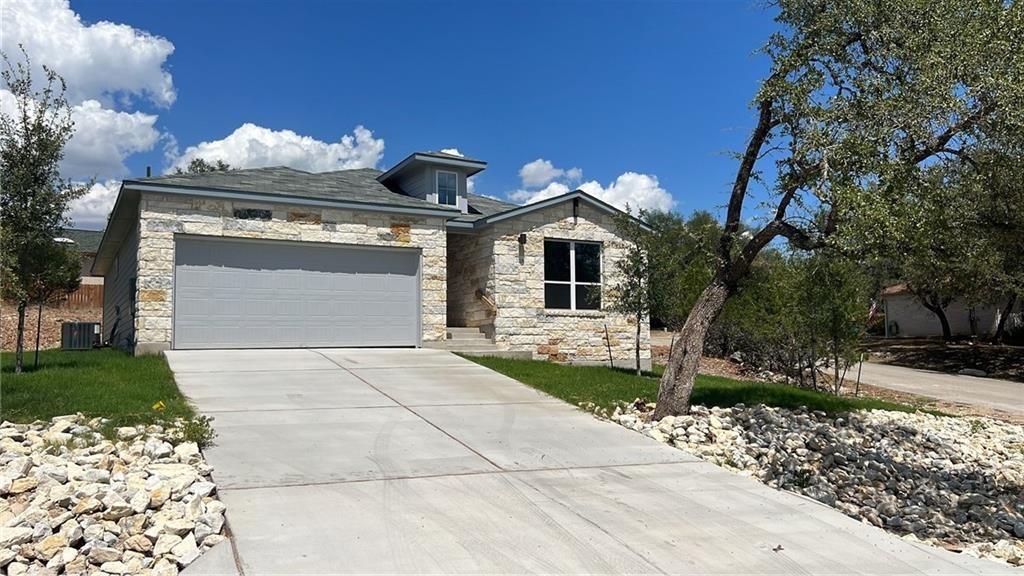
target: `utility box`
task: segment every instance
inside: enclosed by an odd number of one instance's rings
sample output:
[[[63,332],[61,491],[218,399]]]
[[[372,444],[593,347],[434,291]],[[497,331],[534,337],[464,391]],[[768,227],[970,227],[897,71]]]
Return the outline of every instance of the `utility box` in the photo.
[[[62,322],[61,335],[62,350],[89,350],[100,343],[100,324],[95,322]]]

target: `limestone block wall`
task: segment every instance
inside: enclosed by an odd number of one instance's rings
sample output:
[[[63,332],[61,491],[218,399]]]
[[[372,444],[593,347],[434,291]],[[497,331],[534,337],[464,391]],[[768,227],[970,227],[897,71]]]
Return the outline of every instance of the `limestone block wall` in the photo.
[[[422,337],[424,341],[437,341],[446,339],[447,311],[446,233],[443,218],[418,217],[280,204],[264,204],[151,193],[144,193],[140,200],[140,223],[139,228],[136,333],[136,353],[153,352],[169,348],[173,339],[174,238],[176,234],[381,246],[420,248],[422,253],[421,275],[422,289]],[[234,218],[235,208],[270,210],[273,215],[270,221]]]
[[[448,238],[448,321],[451,326],[483,327],[489,335],[494,318],[494,312],[476,293],[479,289],[491,298],[493,294],[493,240],[488,236],[451,233]]]
[[[618,366],[632,365],[634,358],[636,323],[634,318],[607,310],[611,296],[609,288],[617,282],[619,275],[615,262],[624,257],[627,244],[617,233],[613,217],[581,201],[578,216],[574,219],[572,203],[567,202],[515,218],[497,223],[481,230],[482,242],[493,246],[493,264],[490,281],[498,309],[494,322],[494,340],[499,349],[530,352],[535,359],[547,359],[560,362],[607,362],[609,343],[612,357]],[[576,240],[600,242],[602,246],[602,310],[545,310],[544,305],[544,239]],[[641,365],[650,366],[650,323],[645,318],[641,323]],[[526,244],[521,246],[517,240],[520,233],[526,233]]]

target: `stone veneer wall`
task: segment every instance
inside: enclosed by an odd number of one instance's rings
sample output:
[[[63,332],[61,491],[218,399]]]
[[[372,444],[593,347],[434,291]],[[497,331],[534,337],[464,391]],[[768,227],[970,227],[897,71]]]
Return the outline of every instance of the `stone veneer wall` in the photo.
[[[171,347],[173,327],[174,234],[301,241],[310,242],[420,248],[422,252],[422,341],[438,341],[446,339],[446,233],[443,219],[312,207],[225,201],[175,195],[144,193],[140,200],[136,332],[136,353],[157,352]],[[271,221],[240,220],[233,217],[234,208],[251,208],[272,210]]]
[[[608,343],[617,366],[634,365],[636,323],[634,317],[605,311],[544,310],[544,239],[593,241],[602,243],[602,308],[609,305],[609,287],[617,282],[618,270],[614,262],[624,256],[627,244],[618,236],[612,216],[583,202],[579,206],[579,216],[574,221],[572,202],[564,203],[495,224],[482,230],[480,243],[493,246],[494,259],[487,292],[494,295],[498,308],[494,323],[494,340],[499,349],[530,352],[535,359],[546,359],[561,362],[608,362]],[[651,359],[649,322],[644,320],[641,327],[641,365],[648,368]],[[521,246],[518,242],[519,233],[526,233],[527,243]]]
[[[493,240],[487,236],[450,233],[448,239],[448,264],[449,278],[448,321],[451,326],[482,327],[490,338],[495,312],[481,299],[475,294],[479,289],[493,299]]]

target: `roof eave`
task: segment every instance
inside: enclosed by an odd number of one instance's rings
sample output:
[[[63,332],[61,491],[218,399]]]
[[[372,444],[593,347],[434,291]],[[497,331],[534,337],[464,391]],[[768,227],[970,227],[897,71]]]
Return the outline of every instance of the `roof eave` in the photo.
[[[467,159],[463,159],[455,157],[446,157],[417,152],[409,155],[392,168],[377,176],[377,180],[383,183],[390,179],[402,171],[410,164],[414,162],[421,162],[465,169],[467,176],[472,176],[486,169],[487,163],[483,161]]]
[[[262,192],[252,192],[214,188],[195,187],[176,185],[160,185],[130,180],[123,182],[123,188],[144,192],[163,193],[214,198],[222,198],[258,202],[299,205],[305,206],[403,214],[420,216],[457,217],[462,214],[458,210],[446,208],[435,208],[428,206],[419,207],[344,200],[334,200],[302,196],[296,196]]]
[[[123,182],[105,228],[89,273],[94,276],[104,276],[116,256],[119,247],[133,224],[138,218],[138,193],[125,188]],[[130,206],[134,211],[126,215],[125,212],[130,210]]]
[[[539,210],[560,204],[569,200],[578,199],[585,201],[602,211],[615,215],[625,215],[639,224],[641,228],[648,232],[654,231],[649,224],[640,219],[580,190],[576,190],[555,197],[512,209],[482,218],[472,223],[475,228],[482,228],[507,219],[514,218]]]

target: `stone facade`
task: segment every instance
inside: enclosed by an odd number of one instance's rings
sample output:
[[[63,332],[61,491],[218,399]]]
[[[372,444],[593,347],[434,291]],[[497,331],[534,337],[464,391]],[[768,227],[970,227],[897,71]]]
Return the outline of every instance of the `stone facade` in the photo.
[[[572,202],[564,203],[484,227],[477,236],[458,240],[449,253],[451,270],[459,270],[462,278],[458,294],[450,294],[451,299],[461,299],[461,304],[449,308],[456,318],[469,318],[468,326],[483,325],[481,311],[487,305],[474,295],[478,288],[495,302],[497,310],[491,311],[485,331],[491,333],[499,350],[529,351],[535,359],[582,363],[608,363],[609,349],[617,366],[632,366],[634,361],[636,330],[635,318],[608,311],[609,287],[617,284],[619,272],[614,262],[624,257],[627,244],[618,234],[612,216],[584,202],[580,202],[578,216],[574,218]],[[544,306],[544,239],[555,239],[599,242],[602,246],[602,310],[546,310]],[[651,359],[649,322],[644,318],[640,332],[641,365],[649,368]],[[521,233],[526,233],[526,243],[521,245],[517,239]],[[462,288],[467,279],[470,285]]]
[[[136,332],[136,353],[154,352],[169,348],[173,338],[174,236],[178,234],[239,238],[251,238],[370,246],[421,248],[422,341],[440,341],[446,338],[447,314],[446,232],[443,218],[417,217],[379,213],[276,204],[263,204],[150,193],[144,193],[140,200]],[[270,221],[234,218],[235,208],[270,210],[272,215]]]
[[[448,319],[451,326],[480,327],[492,338],[495,312],[483,299],[477,296],[477,289],[489,295],[493,293],[493,239],[488,235],[450,233],[448,240]]]

